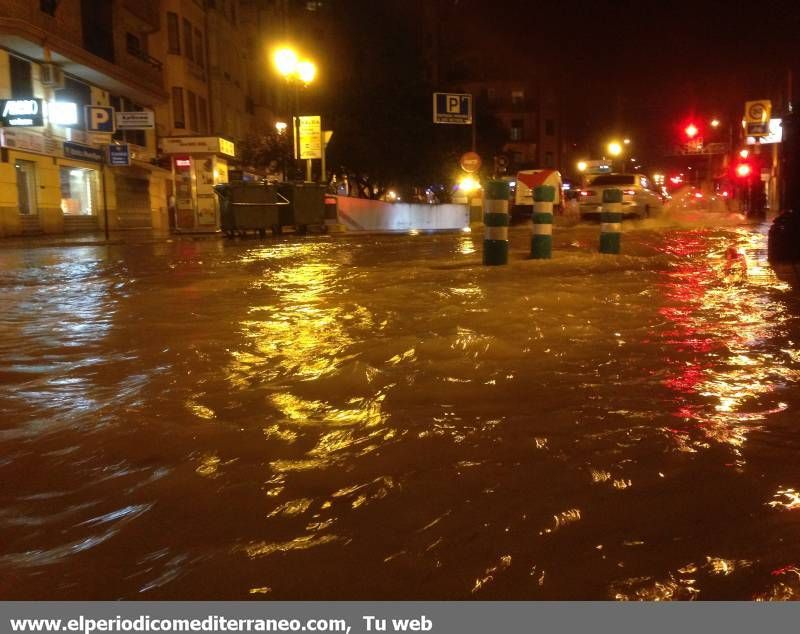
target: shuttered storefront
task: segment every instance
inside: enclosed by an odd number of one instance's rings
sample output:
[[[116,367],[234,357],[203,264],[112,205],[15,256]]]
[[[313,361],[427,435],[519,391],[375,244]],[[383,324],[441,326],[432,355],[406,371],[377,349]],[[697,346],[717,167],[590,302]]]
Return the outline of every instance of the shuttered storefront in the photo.
[[[149,183],[149,178],[115,174],[115,180],[117,207],[120,229],[141,228],[151,228],[152,224],[150,204]]]

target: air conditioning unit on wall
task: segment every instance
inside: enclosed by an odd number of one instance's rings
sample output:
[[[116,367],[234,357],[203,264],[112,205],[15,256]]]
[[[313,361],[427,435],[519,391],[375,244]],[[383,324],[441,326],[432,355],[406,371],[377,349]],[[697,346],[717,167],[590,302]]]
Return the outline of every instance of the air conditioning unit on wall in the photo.
[[[62,69],[58,65],[47,63],[40,66],[40,80],[43,86],[55,88],[64,88],[64,74]]]

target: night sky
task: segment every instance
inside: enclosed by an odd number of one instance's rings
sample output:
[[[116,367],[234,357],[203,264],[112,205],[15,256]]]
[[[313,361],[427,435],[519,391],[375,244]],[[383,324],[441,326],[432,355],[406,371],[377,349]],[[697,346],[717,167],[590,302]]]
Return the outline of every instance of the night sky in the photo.
[[[788,68],[795,68],[795,99],[800,91],[800,2],[784,0],[746,3],[733,1],[651,1],[541,2],[518,0],[451,0],[448,31],[461,34],[461,46],[474,48],[494,65],[493,73],[531,74],[557,86],[562,99],[562,114],[572,137],[592,147],[611,134],[628,134],[653,154],[677,136],[680,124],[688,117],[740,119],[744,99],[772,98],[778,110],[785,104]]]

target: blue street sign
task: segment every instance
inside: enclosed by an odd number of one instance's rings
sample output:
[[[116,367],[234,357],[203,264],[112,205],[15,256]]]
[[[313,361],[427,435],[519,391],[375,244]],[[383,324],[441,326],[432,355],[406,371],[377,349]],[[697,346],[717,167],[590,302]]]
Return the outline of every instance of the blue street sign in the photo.
[[[121,144],[119,145],[108,145],[108,163],[112,166],[130,166],[130,153],[128,144]]]
[[[92,132],[111,133],[115,133],[115,123],[114,108],[110,107],[86,105],[85,110],[86,129]]]
[[[443,124],[457,124],[468,125],[472,124],[472,94],[434,93],[433,94],[433,122]]]
[[[86,161],[98,162],[102,163],[104,160],[104,155],[103,150],[73,142],[64,142],[63,149],[65,157]]]

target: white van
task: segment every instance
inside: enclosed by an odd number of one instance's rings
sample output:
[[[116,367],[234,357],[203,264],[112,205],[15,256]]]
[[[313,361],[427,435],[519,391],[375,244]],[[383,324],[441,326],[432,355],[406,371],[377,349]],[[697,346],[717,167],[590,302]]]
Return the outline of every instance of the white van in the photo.
[[[512,209],[512,216],[516,219],[531,218],[533,205],[533,190],[536,186],[547,185],[555,187],[554,214],[560,214],[563,210],[562,185],[562,177],[559,171],[550,169],[538,169],[536,170],[525,170],[517,172],[514,201]]]

